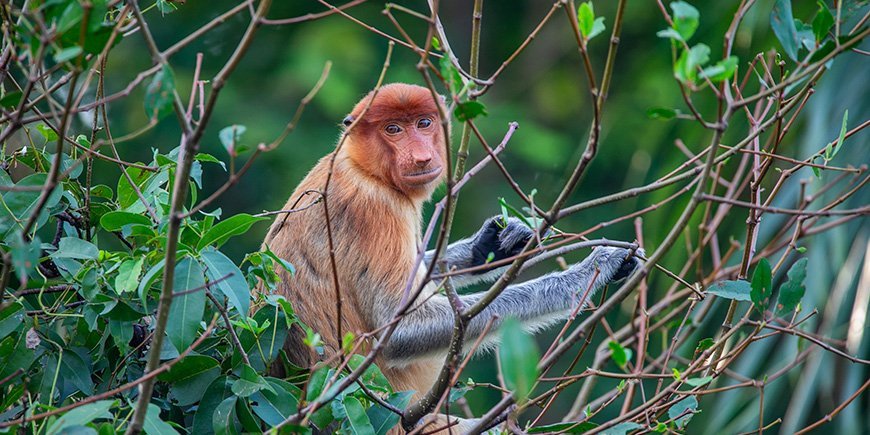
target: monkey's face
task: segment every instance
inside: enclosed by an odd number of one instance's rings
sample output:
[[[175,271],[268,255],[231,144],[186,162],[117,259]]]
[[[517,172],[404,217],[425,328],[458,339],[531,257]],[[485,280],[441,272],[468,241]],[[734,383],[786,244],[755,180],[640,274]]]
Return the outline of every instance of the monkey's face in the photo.
[[[444,172],[442,154],[444,150],[444,141],[441,126],[437,124],[437,114],[424,114],[410,119],[391,120],[381,123],[378,134],[383,145],[388,148],[388,153],[394,161],[392,166],[391,177],[396,187],[409,193],[415,190],[422,189],[426,190],[440,180]]]
[[[353,159],[364,169],[387,184],[411,197],[428,197],[447,172],[445,167],[446,153],[444,131],[440,122],[438,105],[427,88],[402,84],[391,84],[381,88],[368,110],[364,109],[370,95],[363,99],[345,121],[345,126],[352,124],[358,115],[362,117],[350,133],[352,140],[348,151]]]

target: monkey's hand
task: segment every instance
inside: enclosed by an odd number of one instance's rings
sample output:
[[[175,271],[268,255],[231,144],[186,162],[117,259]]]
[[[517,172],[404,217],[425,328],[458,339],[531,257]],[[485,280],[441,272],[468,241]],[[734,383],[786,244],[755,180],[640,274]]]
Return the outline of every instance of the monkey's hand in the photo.
[[[534,235],[534,230],[525,225],[520,219],[512,217],[505,222],[502,216],[496,216],[487,220],[482,227],[473,238],[472,249],[471,266],[479,266],[486,263],[512,257],[520,253],[522,249]]]
[[[587,275],[590,271],[590,266],[598,271],[598,276],[597,281],[601,281],[601,284],[620,281],[628,277],[642,265],[637,255],[645,257],[645,253],[642,249],[638,249],[633,255],[629,249],[606,246],[599,246],[593,250],[592,254],[584,261],[571,267],[571,269],[577,270],[581,270]]]

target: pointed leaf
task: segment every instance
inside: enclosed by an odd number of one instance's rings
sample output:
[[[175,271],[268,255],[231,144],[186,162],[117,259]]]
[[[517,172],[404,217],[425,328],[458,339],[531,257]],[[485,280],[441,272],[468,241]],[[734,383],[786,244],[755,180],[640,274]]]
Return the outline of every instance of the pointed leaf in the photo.
[[[175,348],[180,352],[186,349],[196,338],[203,315],[206,297],[203,287],[205,283],[203,271],[198,261],[189,257],[185,257],[176,264],[173,285],[173,300],[169,313],[169,318],[166,328],[167,335]],[[188,291],[197,288],[201,289],[194,291]]]
[[[752,278],[750,296],[752,301],[759,310],[763,313],[767,308],[769,303],[769,299],[772,294],[772,273],[770,264],[766,258],[762,258],[757,265]]]
[[[207,268],[206,275],[211,282],[217,282],[212,288],[216,287],[227,297],[231,306],[236,309],[239,314],[246,316],[249,311],[251,294],[248,284],[239,268],[228,258],[222,253],[211,248],[206,248],[201,254],[201,259]]]
[[[735,281],[719,281],[708,287],[707,292],[723,298],[741,301],[751,301],[750,291],[751,292],[750,282],[741,280],[737,280]]]
[[[245,213],[241,213],[220,222],[205,233],[197,245],[197,249],[200,250],[209,245],[214,243],[218,248],[229,239],[234,236],[243,234],[248,231],[253,224],[268,219],[264,217],[255,217]]]

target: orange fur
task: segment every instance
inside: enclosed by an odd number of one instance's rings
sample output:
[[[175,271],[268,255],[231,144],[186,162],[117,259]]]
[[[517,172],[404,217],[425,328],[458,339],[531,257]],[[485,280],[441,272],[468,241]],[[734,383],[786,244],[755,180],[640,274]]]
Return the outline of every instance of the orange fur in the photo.
[[[361,118],[349,133],[341,149],[322,158],[298,186],[286,205],[291,209],[301,194],[310,189],[321,191],[325,186],[333,154],[335,158],[332,178],[327,193],[341,298],[343,306],[341,331],[360,335],[378,328],[374,314],[377,307],[384,307],[385,301],[398,301],[413,270],[421,229],[421,207],[447,172],[443,167],[438,178],[418,185],[407,180],[407,174],[427,168],[421,166],[421,157],[433,159],[426,167],[444,164],[446,150],[436,101],[428,89],[404,84],[390,84],[364,97],[351,112],[353,119]],[[277,291],[289,299],[302,321],[321,334],[329,354],[341,346],[336,338],[335,290],[327,240],[326,222],[323,205],[316,205],[305,211],[279,216],[270,230],[265,242],[276,254],[292,263],[297,268],[294,277],[282,272],[282,282]],[[434,381],[441,361],[420,361],[398,368],[379,358],[378,364],[395,390],[427,391]],[[432,128],[419,131],[410,127],[402,137],[392,138],[383,133],[385,123],[398,122],[410,125],[427,116],[433,119]],[[303,345],[296,330],[296,337],[289,340],[287,348],[295,363],[308,366],[319,358]],[[298,204],[305,205],[317,196],[311,194]],[[364,111],[373,97],[372,105]]]

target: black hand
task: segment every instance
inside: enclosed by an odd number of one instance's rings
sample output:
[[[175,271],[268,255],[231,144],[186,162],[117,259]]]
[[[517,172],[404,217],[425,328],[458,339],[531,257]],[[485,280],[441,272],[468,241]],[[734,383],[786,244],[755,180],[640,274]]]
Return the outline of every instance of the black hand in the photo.
[[[637,257],[632,255],[628,259],[624,260],[617,271],[613,276],[612,281],[616,282],[626,278],[636,269],[640,266],[640,262]]]
[[[475,238],[472,248],[472,266],[479,266],[485,264],[492,254],[490,261],[497,261],[517,255],[528,242],[534,232],[517,219],[509,219],[505,225],[500,217],[495,217],[488,220]]]

